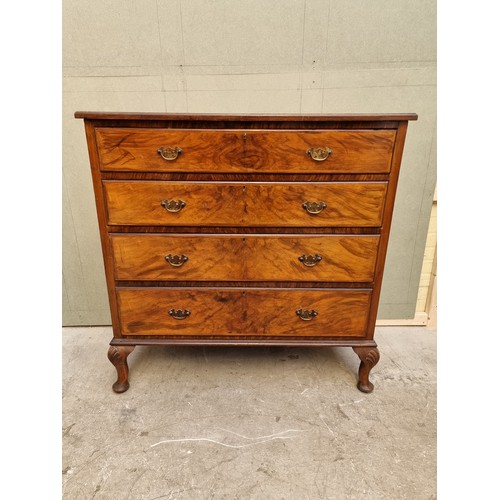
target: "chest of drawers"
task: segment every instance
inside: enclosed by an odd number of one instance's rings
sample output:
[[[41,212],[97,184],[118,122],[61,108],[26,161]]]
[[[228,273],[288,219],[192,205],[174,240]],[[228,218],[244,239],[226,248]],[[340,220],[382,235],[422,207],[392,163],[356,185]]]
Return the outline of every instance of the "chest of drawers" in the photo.
[[[360,359],[358,388],[365,393],[374,390],[368,374],[379,359],[374,330],[398,177],[408,121],[417,119],[415,114],[290,116],[286,115],[186,115],[77,112],[75,116],[84,120],[92,173],[113,327],[108,356],[119,374],[113,390],[121,393],[129,388],[127,358],[136,345],[283,345],[352,347]]]

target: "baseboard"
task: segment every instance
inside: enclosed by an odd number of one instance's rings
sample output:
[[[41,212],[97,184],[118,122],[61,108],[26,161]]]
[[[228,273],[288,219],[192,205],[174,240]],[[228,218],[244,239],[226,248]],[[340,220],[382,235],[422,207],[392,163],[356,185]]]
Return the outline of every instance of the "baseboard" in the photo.
[[[428,316],[426,312],[417,312],[414,318],[410,319],[381,319],[376,321],[376,326],[427,326],[428,322]]]

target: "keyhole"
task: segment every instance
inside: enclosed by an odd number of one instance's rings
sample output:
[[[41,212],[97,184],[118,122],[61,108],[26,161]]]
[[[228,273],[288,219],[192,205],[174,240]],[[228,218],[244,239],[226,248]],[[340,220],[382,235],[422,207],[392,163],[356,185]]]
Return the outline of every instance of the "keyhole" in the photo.
[[[247,137],[247,135],[245,131],[243,134],[243,140],[246,141]]]

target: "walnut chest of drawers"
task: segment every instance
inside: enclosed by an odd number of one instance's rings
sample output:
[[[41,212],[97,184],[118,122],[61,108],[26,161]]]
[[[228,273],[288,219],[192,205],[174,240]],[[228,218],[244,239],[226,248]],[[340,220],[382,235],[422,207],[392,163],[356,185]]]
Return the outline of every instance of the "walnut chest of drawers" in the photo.
[[[137,344],[351,346],[360,359],[358,388],[365,393],[374,390],[368,374],[379,358],[374,331],[393,208],[408,121],[417,119],[415,114],[368,115],[187,115],[77,112],[74,116],[84,119],[103,251],[113,330],[108,356],[119,374],[113,389],[120,393],[129,388],[127,358]]]

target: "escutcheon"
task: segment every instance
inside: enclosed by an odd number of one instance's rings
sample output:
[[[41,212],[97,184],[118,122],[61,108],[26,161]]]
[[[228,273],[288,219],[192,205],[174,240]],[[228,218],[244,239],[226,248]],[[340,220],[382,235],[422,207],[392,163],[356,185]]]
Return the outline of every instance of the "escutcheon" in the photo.
[[[310,310],[304,309],[299,309],[295,311],[297,315],[301,319],[305,321],[310,321],[315,317],[319,314],[318,313],[315,309]]]
[[[166,261],[171,265],[175,267],[181,267],[184,263],[188,261],[188,256],[184,255],[172,255],[170,254],[165,256]]]
[[[176,213],[180,211],[186,206],[186,202],[182,200],[162,200],[160,204],[163,208],[169,212],[174,213]]]
[[[323,148],[319,147],[317,148],[309,148],[306,152],[306,154],[310,156],[314,161],[324,161],[332,154],[332,150],[327,147]]]
[[[324,201],[316,202],[311,202],[307,201],[302,204],[302,206],[308,213],[312,215],[316,215],[323,211],[327,206],[327,205]]]
[[[168,312],[170,316],[177,320],[181,320],[185,319],[191,314],[189,310],[185,309],[186,310],[180,310],[182,309],[177,310],[172,308]]]
[[[173,161],[177,159],[180,154],[182,154],[182,149],[176,146],[174,147],[160,147],[157,151],[160,156],[165,160],[169,161]]]
[[[322,256],[318,254],[314,255],[302,255],[297,259],[301,262],[306,266],[308,267],[312,267],[314,266],[322,260]]]

